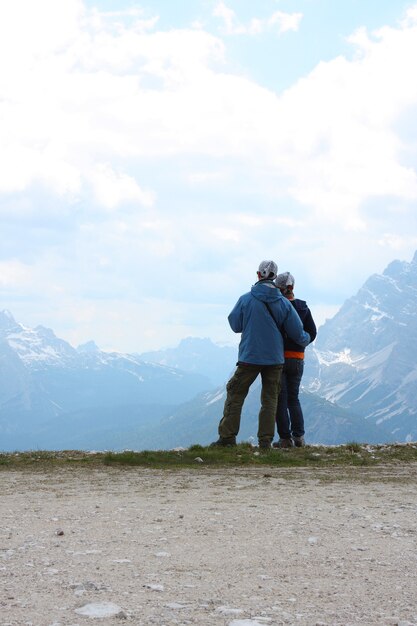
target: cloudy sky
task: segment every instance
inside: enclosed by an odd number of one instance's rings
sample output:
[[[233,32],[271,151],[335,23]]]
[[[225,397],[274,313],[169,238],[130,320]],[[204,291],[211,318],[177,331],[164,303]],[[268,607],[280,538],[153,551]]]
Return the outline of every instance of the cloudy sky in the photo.
[[[16,0],[0,3],[0,305],[27,326],[46,325],[75,346],[93,338],[103,350],[140,351],[174,345],[185,336],[211,337],[215,341],[235,341],[226,319],[237,298],[253,284],[259,261],[274,258],[282,271],[289,270],[296,276],[296,295],[307,300],[319,324],[334,314],[347,297],[353,296],[370,274],[382,271],[393,258],[410,261],[417,247],[417,3],[398,0],[146,0]]]

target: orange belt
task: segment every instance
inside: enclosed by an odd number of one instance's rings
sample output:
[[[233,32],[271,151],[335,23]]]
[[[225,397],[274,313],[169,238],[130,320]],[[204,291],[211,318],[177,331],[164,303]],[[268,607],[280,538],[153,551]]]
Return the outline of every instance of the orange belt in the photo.
[[[292,358],[304,360],[304,354],[303,352],[291,351],[285,351],[284,353],[284,357],[287,358]]]

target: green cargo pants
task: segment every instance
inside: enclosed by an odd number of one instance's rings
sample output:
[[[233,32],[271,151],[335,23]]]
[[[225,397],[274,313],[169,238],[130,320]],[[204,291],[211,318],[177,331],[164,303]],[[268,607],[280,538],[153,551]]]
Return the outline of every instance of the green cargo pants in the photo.
[[[261,405],[259,414],[258,437],[259,443],[269,443],[273,440],[275,431],[275,418],[283,366],[279,365],[262,366],[258,365],[238,365],[235,373],[226,385],[227,393],[223,416],[219,424],[218,432],[221,439],[233,443],[239,431],[242,407],[251,385],[260,373],[262,380]]]

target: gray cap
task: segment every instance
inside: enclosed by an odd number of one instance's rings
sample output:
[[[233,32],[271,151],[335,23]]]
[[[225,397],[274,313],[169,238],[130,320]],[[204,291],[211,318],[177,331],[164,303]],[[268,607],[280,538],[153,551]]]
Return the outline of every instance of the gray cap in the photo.
[[[261,262],[259,266],[258,271],[261,277],[261,279],[265,279],[269,278],[272,280],[276,278],[278,270],[278,266],[274,261],[270,260],[266,260]],[[272,276],[269,275],[272,274]]]
[[[293,276],[290,272],[286,271],[288,272],[281,273],[278,275],[275,281],[276,286],[281,290],[285,289],[288,286],[294,286],[295,280]]]

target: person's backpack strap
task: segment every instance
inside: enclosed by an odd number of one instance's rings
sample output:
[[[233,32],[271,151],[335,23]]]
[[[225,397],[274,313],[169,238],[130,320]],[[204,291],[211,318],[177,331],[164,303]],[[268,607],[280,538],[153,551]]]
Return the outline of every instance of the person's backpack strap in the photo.
[[[276,319],[275,318],[269,303],[265,302],[264,303],[268,311],[275,323],[277,327],[281,334],[281,335],[285,336],[284,335],[283,327],[279,325]]]

